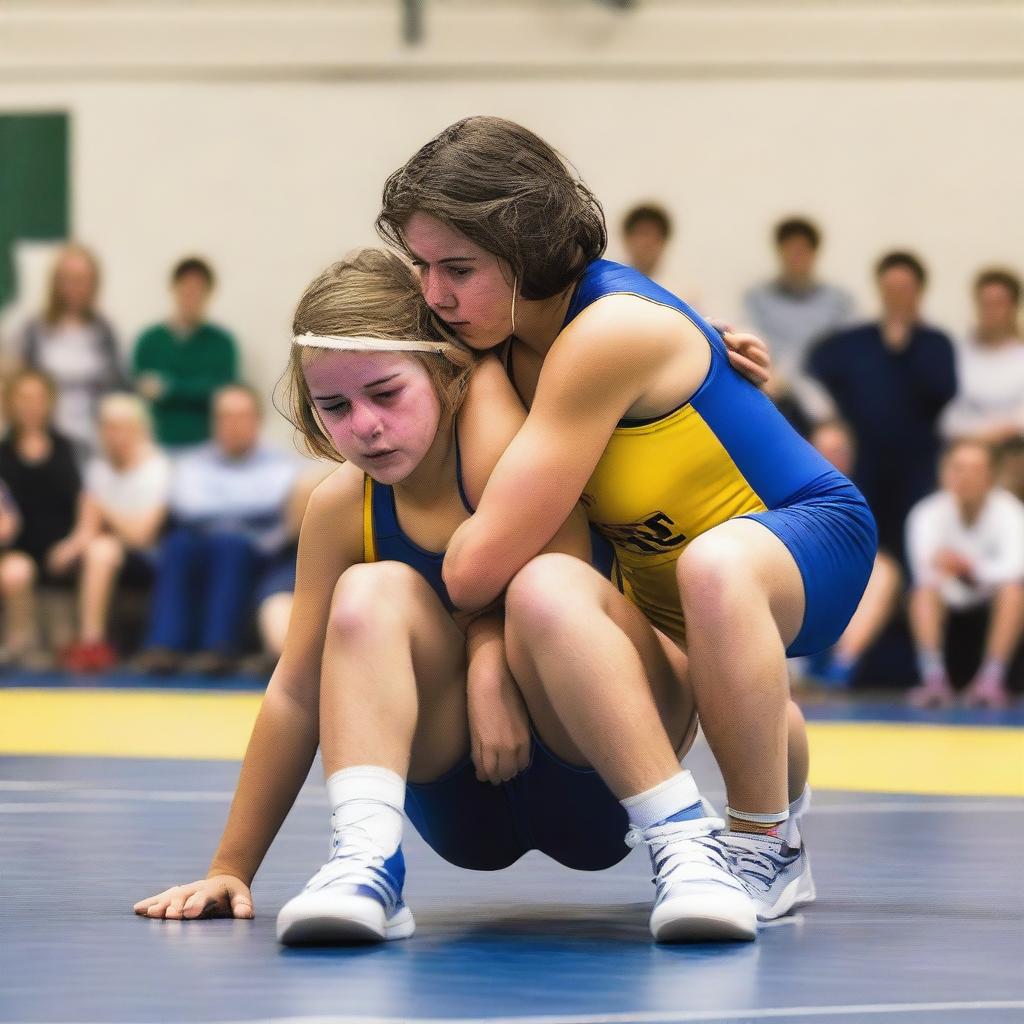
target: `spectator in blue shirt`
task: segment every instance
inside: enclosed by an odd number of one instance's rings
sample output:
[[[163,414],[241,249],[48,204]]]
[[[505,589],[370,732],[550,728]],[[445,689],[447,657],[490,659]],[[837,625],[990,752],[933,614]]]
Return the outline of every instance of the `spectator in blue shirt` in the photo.
[[[173,527],[161,546],[146,646],[139,665],[146,671],[169,672],[181,667],[204,674],[220,674],[232,668],[243,633],[265,580],[276,578],[291,553],[286,511],[301,467],[296,457],[261,441],[262,411],[258,395],[247,386],[232,384],[215,393],[213,404],[213,440],[178,460],[172,482],[170,504]],[[184,661],[183,655],[191,651],[195,656]]]

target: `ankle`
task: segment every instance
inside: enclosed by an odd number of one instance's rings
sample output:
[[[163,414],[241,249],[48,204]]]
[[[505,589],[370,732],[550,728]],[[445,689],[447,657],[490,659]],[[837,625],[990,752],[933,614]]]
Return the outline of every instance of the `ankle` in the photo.
[[[749,834],[778,835],[782,826],[789,819],[790,813],[788,806],[785,810],[777,812],[748,812],[735,810],[731,807],[726,808],[730,831]]]

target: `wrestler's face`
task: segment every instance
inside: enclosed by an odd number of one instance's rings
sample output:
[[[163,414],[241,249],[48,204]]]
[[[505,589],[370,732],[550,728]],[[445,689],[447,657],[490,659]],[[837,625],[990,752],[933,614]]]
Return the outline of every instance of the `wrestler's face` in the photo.
[[[334,446],[340,455],[382,484],[394,484],[406,478],[421,462],[435,438],[441,414],[440,402],[426,369],[421,362],[408,354],[383,351],[379,353],[319,351],[309,357],[303,370],[314,406]]]
[[[428,214],[414,213],[403,227],[403,235],[419,275],[424,297],[435,314],[450,325],[464,343],[475,350],[487,350],[499,345],[512,333],[513,277],[506,263],[456,230]]]

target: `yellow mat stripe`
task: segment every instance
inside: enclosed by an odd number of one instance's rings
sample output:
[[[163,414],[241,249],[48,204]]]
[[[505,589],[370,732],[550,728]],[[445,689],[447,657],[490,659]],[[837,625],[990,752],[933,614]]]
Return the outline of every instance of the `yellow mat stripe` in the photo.
[[[242,757],[263,695],[248,693],[232,693],[83,690],[68,691],[15,689],[0,692],[0,754],[69,755],[186,759],[236,760]]]
[[[816,788],[937,795],[1024,796],[1024,728],[941,726],[928,724],[815,722],[808,724],[811,750],[811,782]]]
[[[0,755],[41,755],[233,760],[241,759],[262,697],[258,694],[148,691],[0,689]],[[889,723],[813,722],[809,724],[813,784],[816,788],[939,795],[1024,796],[1024,729]]]

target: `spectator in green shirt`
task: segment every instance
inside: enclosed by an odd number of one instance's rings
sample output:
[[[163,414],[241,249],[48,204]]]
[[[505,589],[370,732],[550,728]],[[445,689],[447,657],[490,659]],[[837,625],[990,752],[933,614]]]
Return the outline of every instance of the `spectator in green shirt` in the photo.
[[[233,338],[226,330],[205,321],[205,313],[214,285],[214,273],[203,259],[189,257],[176,264],[171,276],[174,311],[169,321],[155,325],[143,332],[135,346],[133,366],[137,390],[150,403],[157,440],[166,447],[177,448],[196,445],[210,439],[210,397],[221,387],[237,379],[237,348]]]

